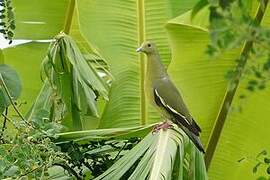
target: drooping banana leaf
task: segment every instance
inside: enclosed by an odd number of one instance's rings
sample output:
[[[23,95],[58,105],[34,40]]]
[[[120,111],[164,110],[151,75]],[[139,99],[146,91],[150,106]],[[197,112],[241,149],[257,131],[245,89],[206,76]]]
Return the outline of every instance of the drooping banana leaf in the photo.
[[[93,116],[98,116],[98,112],[96,102],[97,98],[100,96],[108,100],[108,87],[106,83],[102,80],[95,70],[86,60],[72,39],[63,33],[62,33],[55,37],[57,38],[52,42],[48,50],[48,53],[43,62],[42,67],[43,72],[49,83],[51,87],[51,92],[55,94],[65,105],[64,111],[65,109],[68,113],[68,115],[63,122],[68,128],[73,129],[81,130],[83,127],[83,120],[84,116],[88,115]]]

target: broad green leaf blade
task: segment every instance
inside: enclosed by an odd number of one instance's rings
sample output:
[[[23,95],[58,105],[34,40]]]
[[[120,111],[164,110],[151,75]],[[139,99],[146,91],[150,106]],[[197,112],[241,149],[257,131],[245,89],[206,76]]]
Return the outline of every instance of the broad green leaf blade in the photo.
[[[52,180],[74,180],[74,178],[69,176],[63,168],[58,166],[54,166],[50,168],[49,167],[48,173],[49,171],[49,179]]]
[[[195,174],[195,180],[200,179],[205,179],[207,180],[208,178],[208,176],[206,172],[207,172],[206,169],[204,160],[204,156],[202,156],[202,155],[199,151],[195,151],[195,171],[196,169]]]
[[[240,50],[234,50],[220,55],[217,60],[208,61],[204,53],[208,40],[207,32],[203,33],[206,26],[195,18],[191,23],[187,14],[185,14],[169,22],[168,27],[169,36],[172,43],[173,53],[173,60],[169,67],[172,76],[178,87],[182,89],[183,93],[192,113],[203,129],[202,138],[205,143],[209,137],[224,96],[226,92],[227,82],[224,77],[227,71],[233,68],[235,59],[239,56]],[[242,113],[232,111],[227,118],[215,153],[209,171],[209,175],[210,179],[220,180],[227,179],[254,179],[262,174],[252,175],[252,169],[256,163],[251,157],[255,157],[260,152],[264,149],[269,149],[269,144],[265,139],[268,132],[264,130],[267,123],[269,107],[267,99],[269,92],[269,88],[260,93],[252,94],[243,103],[237,98],[241,95],[246,93],[246,80],[241,85],[236,94],[232,106],[237,109],[241,103],[242,107]],[[204,19],[202,15],[199,14],[204,12],[198,12],[199,18]],[[245,158],[242,162],[238,162],[238,160]],[[265,16],[265,22],[269,21]],[[183,67],[178,70],[177,67]]]
[[[150,176],[150,179],[161,179],[165,178],[166,179],[170,179],[172,175],[173,169],[173,165],[171,165],[175,162],[177,162],[181,165],[184,163],[182,162],[175,161],[175,159],[178,153],[180,154],[182,161],[184,160],[183,159],[184,151],[180,151],[178,150],[183,150],[180,146],[184,144],[184,139],[181,135],[174,133],[170,132],[169,130],[165,131],[161,130],[159,134],[159,138],[157,144],[156,151],[154,157],[154,159]],[[180,166],[178,171],[182,171],[183,166],[181,166]]]
[[[56,122],[60,121],[63,119],[65,110],[66,110],[65,107],[61,102],[60,104],[60,99],[56,97],[56,95],[50,85],[47,79],[40,90],[40,91],[32,105],[31,109],[27,112],[26,117],[29,121],[32,121],[35,117],[39,116],[41,110],[42,111],[49,112],[42,118],[47,119],[53,120]]]
[[[150,133],[138,144],[134,148],[128,152],[112,166],[106,171],[95,179],[148,179],[152,180],[165,179],[171,179],[176,177],[175,173],[179,173],[177,179],[183,179],[184,173],[182,173],[185,167],[185,171],[189,171],[190,166],[184,166],[184,158],[190,156],[186,154],[184,147],[188,140],[187,136],[184,135],[182,131],[173,129],[163,130],[155,134]],[[198,173],[199,180],[203,180],[207,179],[206,172],[205,170],[204,174]],[[198,166],[204,167],[204,162],[191,159],[189,161],[194,161],[194,164],[199,162]],[[201,153],[197,154],[202,158],[203,158]],[[195,174],[198,169],[194,169]],[[172,168],[174,167],[178,167],[178,169]],[[191,145],[195,148],[193,144]]]
[[[0,113],[2,113],[6,107],[7,107],[13,102],[9,99],[16,100],[18,100],[17,99],[21,93],[22,87],[20,79],[16,71],[12,68],[7,65],[3,64],[0,64]]]
[[[104,139],[117,138],[121,139],[121,138],[138,137],[143,137],[148,133],[150,132],[153,127],[153,125],[149,125],[147,126],[141,127],[141,126],[129,128],[120,128],[100,129],[92,130],[78,131],[66,132],[58,134],[59,138],[56,140],[58,143],[62,143],[70,141],[75,141],[81,143],[85,142],[89,142],[89,140],[95,140]]]
[[[267,152],[270,148],[269,142],[267,138],[269,134],[268,129],[269,124],[270,106],[269,98],[270,88],[268,87],[260,92],[248,93],[246,89],[247,85],[247,79],[240,84],[240,85],[235,96],[232,107],[235,109],[228,116],[222,132],[222,134],[209,169],[209,175],[210,179],[223,180],[225,176],[228,179],[236,180],[241,178],[242,179],[251,180],[255,179],[261,175],[266,176],[266,171],[260,171],[255,174],[251,171],[258,161],[254,160],[258,153],[265,149]],[[245,100],[240,100],[238,96],[249,93]],[[240,113],[237,109],[241,107],[242,111]],[[240,159],[244,159],[243,160],[239,162]]]
[[[128,1],[116,0],[91,1],[85,0],[77,0],[79,23],[83,36],[92,44],[96,45],[98,50],[107,61],[111,69],[114,79],[110,93],[110,100],[105,108],[100,124],[100,128],[120,127],[128,127],[147,124],[158,121],[160,119],[157,113],[149,107],[146,99],[145,99],[143,82],[144,78],[144,73],[145,57],[135,52],[136,48],[146,39],[151,39],[157,43],[164,63],[168,65],[170,58],[170,54],[166,32],[164,26],[167,20],[189,9],[194,5],[195,1],[158,0],[156,1],[132,0]]]
[[[62,30],[64,29],[65,20],[67,8],[68,6],[69,0],[58,0],[54,1],[40,0],[30,0],[26,1],[18,0],[13,0],[12,2],[15,10],[16,30],[15,35],[15,39],[51,39]]]
[[[253,78],[249,76],[244,76],[240,82],[240,87],[237,88],[234,97],[231,111],[229,113],[225,122],[219,142],[210,166],[209,173],[211,178],[216,179],[224,179],[224,177],[231,179],[238,179],[242,178],[247,179],[255,179],[260,176],[266,174],[266,172],[261,171],[253,175],[252,170],[256,163],[255,159],[256,155],[264,149],[269,149],[269,143],[267,143],[263,140],[267,134],[264,130],[267,125],[269,115],[267,105],[268,101],[264,101],[268,96],[265,94],[269,94],[269,88],[264,89],[263,92],[248,93],[246,89],[248,81]],[[263,20],[262,25],[269,26],[269,5]],[[249,66],[254,63],[252,59],[248,59],[248,63],[246,65],[247,71],[250,67]],[[253,10],[259,9],[256,1],[253,1]],[[241,100],[239,97],[246,94],[247,99]],[[256,63],[260,64],[261,60],[256,57]],[[231,92],[229,88],[227,93]],[[225,173],[230,171],[231,173],[227,174]],[[220,173],[217,172],[222,169]],[[218,164],[221,162],[222,160],[222,164]],[[257,19],[258,22],[261,21]]]
[[[157,138],[154,138],[158,135],[153,135],[150,133],[149,135],[145,137],[142,141],[126,154],[125,155],[125,156],[120,159],[115,163],[106,171],[98,177],[97,176],[96,180],[101,179],[113,179],[111,178],[120,179],[140,158],[140,157],[144,156],[145,152],[151,147],[151,144],[155,144],[157,140]],[[128,176],[124,178],[128,179]]]
[[[171,43],[173,59],[169,67],[169,73],[174,82],[183,95],[185,101],[190,111],[194,118],[199,124],[203,130],[201,139],[205,145],[209,137],[225,93],[228,81],[225,78],[225,73],[235,64],[233,60],[237,55],[237,49],[235,52],[224,54],[217,59],[209,60],[209,57],[205,53],[208,42],[208,32],[206,28],[208,23],[208,9],[204,9],[196,14],[198,15],[191,20],[190,15],[190,11],[176,18],[169,21],[166,27],[169,35],[169,39]]]
[[[15,69],[20,77],[22,84],[22,94],[18,100],[18,104],[21,104],[20,108],[21,112],[25,113],[29,110],[39,91],[42,86],[42,82],[40,76],[40,66],[41,62],[47,51],[48,43],[38,43],[32,42],[4,49],[3,51],[5,58],[5,63],[9,65]]]
[[[3,64],[4,62],[4,58],[3,51],[4,50],[0,49],[0,64]]]

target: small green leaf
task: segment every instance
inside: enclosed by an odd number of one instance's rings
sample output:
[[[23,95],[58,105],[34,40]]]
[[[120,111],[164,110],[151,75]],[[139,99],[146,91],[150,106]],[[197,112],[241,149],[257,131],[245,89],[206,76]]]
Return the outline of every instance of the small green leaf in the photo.
[[[251,85],[247,86],[247,88],[246,89],[252,92],[255,90],[254,86],[249,86]]]
[[[268,158],[264,158],[264,162],[268,164],[270,163],[270,159]]]
[[[4,64],[0,64],[0,74],[2,77],[4,82],[1,82],[1,78],[0,81],[0,112],[2,113],[5,108],[10,105],[11,102],[10,101],[7,93],[5,89],[5,85],[6,86],[9,92],[12,99],[12,100],[16,100],[19,96],[21,92],[22,89],[20,79],[18,75],[15,70],[10,67],[9,66]]]
[[[254,166],[253,171],[253,173],[256,173],[258,169],[258,167],[263,163],[259,162]]]
[[[267,180],[267,178],[262,176],[261,175],[258,179],[257,177],[257,180]]]
[[[267,155],[267,151],[265,150],[262,151],[256,156],[257,158],[261,156]]]
[[[248,84],[253,85],[257,85],[258,83],[258,81],[256,80],[250,80],[248,83]]]
[[[4,176],[10,177],[15,175],[19,170],[19,167],[14,165],[10,167],[4,174]]]
[[[266,88],[267,87],[263,84],[262,84],[257,87],[261,90]]]

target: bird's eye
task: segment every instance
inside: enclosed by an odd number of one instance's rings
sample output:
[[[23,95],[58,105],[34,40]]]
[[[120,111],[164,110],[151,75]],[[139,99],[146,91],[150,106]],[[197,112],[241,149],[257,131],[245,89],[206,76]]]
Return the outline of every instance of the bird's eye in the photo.
[[[151,44],[146,45],[149,47],[151,47]]]

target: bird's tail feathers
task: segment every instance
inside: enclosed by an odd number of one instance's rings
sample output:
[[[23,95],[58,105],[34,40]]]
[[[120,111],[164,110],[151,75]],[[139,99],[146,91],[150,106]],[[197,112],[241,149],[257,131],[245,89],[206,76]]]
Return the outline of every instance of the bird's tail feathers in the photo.
[[[198,136],[197,136],[191,132],[186,128],[185,127],[181,127],[181,128],[190,139],[197,148],[198,150],[204,153],[205,153],[205,151],[201,142]]]
[[[198,132],[202,132],[201,128],[200,127],[193,118],[192,120],[192,126],[196,128],[198,131]]]

